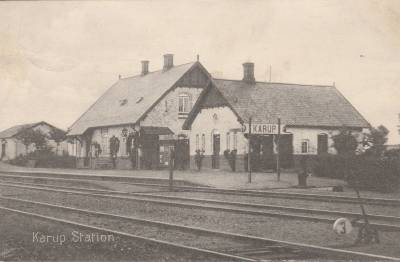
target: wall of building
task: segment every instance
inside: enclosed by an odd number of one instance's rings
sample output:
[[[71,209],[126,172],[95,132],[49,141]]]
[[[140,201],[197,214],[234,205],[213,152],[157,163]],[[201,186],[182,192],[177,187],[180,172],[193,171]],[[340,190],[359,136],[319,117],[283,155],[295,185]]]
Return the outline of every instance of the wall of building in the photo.
[[[186,119],[188,115],[179,114],[178,105],[179,94],[188,94],[190,98],[191,103],[191,107],[195,104],[201,93],[204,89],[201,87],[177,87],[163,98],[148,114],[145,118],[140,124],[142,126],[162,126],[170,128],[176,135],[181,134],[189,135],[186,130],[182,130],[182,126]]]
[[[223,152],[227,149],[231,150],[236,149],[238,150],[238,154],[244,154],[247,150],[247,140],[240,131],[242,126],[238,121],[236,116],[229,107],[224,106],[222,107],[201,109],[192,124],[190,135],[190,141],[191,155],[195,155],[197,149],[204,150],[204,155],[213,155],[213,134],[220,134],[220,154],[223,155]],[[203,149],[202,138],[204,134],[205,140],[204,147]],[[197,135],[199,136],[199,144],[196,143]],[[234,142],[234,135],[236,132],[236,144]],[[227,137],[229,135],[229,147],[228,149]]]
[[[126,137],[123,137],[122,132],[124,128],[126,129],[128,133],[134,131],[134,128],[130,125],[125,125],[123,126],[116,126],[104,128],[98,128],[94,129],[92,135],[92,143],[96,142],[101,145],[102,152],[100,156],[103,157],[108,157],[110,156],[109,145],[109,139],[113,136],[117,137],[119,139],[120,143],[119,151],[117,155],[123,157],[127,157],[128,155],[126,151]],[[102,129],[103,129],[103,131],[107,130],[107,133],[102,133]]]
[[[5,154],[3,160],[8,160],[13,159],[21,155],[26,155],[28,151],[28,153],[35,151],[35,146],[36,145],[32,144],[28,146],[28,150],[26,150],[26,147],[22,142],[15,138],[6,138],[5,141],[7,142]],[[61,142],[58,147],[58,151],[57,148],[57,143],[53,140],[48,139],[47,144],[52,147],[53,152],[59,154],[57,155],[62,155],[63,151],[67,152],[67,142]],[[40,129],[43,133],[48,134],[51,129],[49,129],[47,125],[42,125],[39,127],[35,128],[35,130]],[[2,154],[2,148],[0,144],[0,157]]]
[[[236,116],[229,107],[223,106],[212,108],[202,109],[196,117],[192,124],[190,135],[191,159],[191,168],[196,169],[194,158],[197,149],[204,150],[203,168],[211,168],[211,157],[213,153],[213,141],[212,137],[214,133],[220,133],[220,169],[231,169],[222,153],[227,149],[237,149],[237,157],[236,166],[238,171],[243,171],[245,159],[244,156],[248,151],[248,140],[241,131],[242,126],[238,121]],[[295,164],[297,163],[301,155],[312,155],[316,156],[318,152],[318,135],[325,134],[328,136],[328,153],[336,155],[336,151],[333,146],[333,141],[332,137],[340,132],[339,128],[335,129],[326,129],[307,127],[288,127],[285,132],[293,135],[293,152]],[[352,132],[359,142],[361,142],[367,130]],[[308,140],[308,151],[303,153],[302,150],[302,144],[303,140]],[[233,145],[233,133],[236,133],[237,139],[236,146]],[[202,138],[203,134],[205,137],[205,143],[203,148]],[[274,152],[277,152],[275,144],[274,146]],[[226,141],[229,134],[229,143]]]

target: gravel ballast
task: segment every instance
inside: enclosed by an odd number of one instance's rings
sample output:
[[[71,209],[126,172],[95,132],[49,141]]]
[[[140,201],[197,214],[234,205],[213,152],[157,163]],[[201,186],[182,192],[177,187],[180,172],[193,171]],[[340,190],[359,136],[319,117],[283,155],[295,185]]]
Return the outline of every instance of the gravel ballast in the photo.
[[[164,204],[143,203],[126,200],[120,200],[70,194],[46,192],[40,192],[36,190],[0,187],[3,195],[11,194],[15,197],[20,197],[25,199],[58,204],[117,214],[129,215],[141,218],[163,221],[173,223],[212,229],[217,230],[258,236],[281,240],[331,247],[337,247],[346,249],[391,256],[400,256],[400,247],[397,240],[400,236],[399,232],[381,232],[380,236],[382,244],[357,247],[351,247],[356,237],[356,229],[350,235],[340,236],[336,235],[331,228],[333,226],[325,223],[268,217],[264,217],[226,212],[205,210],[193,208],[172,207]]]

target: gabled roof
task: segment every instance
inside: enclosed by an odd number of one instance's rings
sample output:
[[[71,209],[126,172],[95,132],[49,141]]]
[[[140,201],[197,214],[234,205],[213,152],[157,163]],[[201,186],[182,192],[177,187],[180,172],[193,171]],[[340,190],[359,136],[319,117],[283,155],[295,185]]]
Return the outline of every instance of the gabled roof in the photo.
[[[50,126],[50,127],[60,129],[52,125],[47,123],[47,122],[42,121],[40,122],[31,123],[25,124],[17,125],[9,128],[1,132],[0,133],[0,139],[9,138],[16,136],[18,133],[25,129],[29,128],[33,128],[37,126],[42,124]]]
[[[83,134],[88,128],[126,124],[133,124],[140,120],[157,102],[162,97],[183,77],[183,75],[196,65],[201,65],[197,62],[194,62],[175,66],[168,70],[164,71],[162,70],[151,72],[144,76],[140,75],[121,79],[112,86],[75,122],[71,127],[68,133],[70,136]]]
[[[281,118],[282,124],[290,126],[331,127],[341,127],[343,126],[361,128],[371,126],[363,117],[339,91],[335,87],[330,86],[305,85],[278,83],[258,82],[251,84],[237,80],[213,79],[213,88],[217,89],[234,112],[239,117],[239,121],[246,122],[252,117],[252,123],[276,123],[278,117]],[[190,126],[195,116],[188,118],[184,126],[186,129]],[[199,106],[210,104],[210,99],[205,97]],[[216,101],[215,96],[211,100]]]

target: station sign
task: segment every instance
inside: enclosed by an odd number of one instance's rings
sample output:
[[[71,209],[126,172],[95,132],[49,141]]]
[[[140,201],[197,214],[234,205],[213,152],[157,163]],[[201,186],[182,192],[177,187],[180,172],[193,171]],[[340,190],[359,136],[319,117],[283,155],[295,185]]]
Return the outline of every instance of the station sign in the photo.
[[[255,123],[251,125],[251,134],[278,134],[278,125],[276,124],[259,124]],[[246,123],[242,126],[242,132],[245,133],[249,133],[249,125],[250,124]],[[283,133],[283,126],[281,126],[281,133]]]

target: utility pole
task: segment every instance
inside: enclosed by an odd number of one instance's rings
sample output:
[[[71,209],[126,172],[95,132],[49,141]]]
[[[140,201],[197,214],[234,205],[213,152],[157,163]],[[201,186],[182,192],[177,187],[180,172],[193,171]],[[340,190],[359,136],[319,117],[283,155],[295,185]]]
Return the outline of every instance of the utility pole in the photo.
[[[248,142],[248,183],[251,183],[252,181],[252,177],[251,171],[252,173],[251,166],[251,131],[252,117],[250,117],[249,120],[249,125]]]
[[[280,181],[280,143],[281,127],[281,120],[282,119],[278,118],[278,127],[277,144],[277,156],[276,160],[277,176],[277,181]]]

